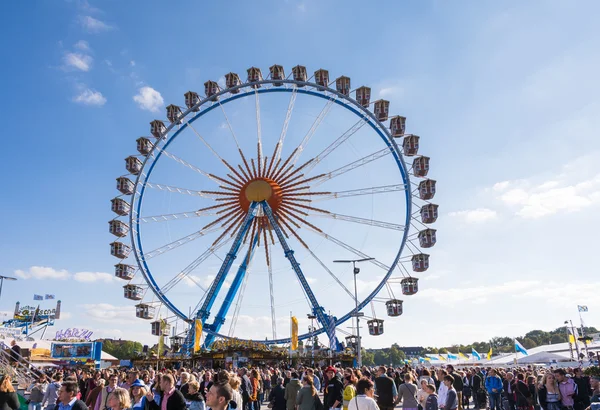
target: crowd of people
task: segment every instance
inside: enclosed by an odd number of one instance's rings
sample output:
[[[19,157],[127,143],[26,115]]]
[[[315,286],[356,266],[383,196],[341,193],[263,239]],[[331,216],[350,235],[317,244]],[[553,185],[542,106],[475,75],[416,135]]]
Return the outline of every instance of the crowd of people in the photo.
[[[399,407],[405,410],[449,410],[478,409],[504,410],[596,410],[600,404],[600,377],[585,377],[581,369],[525,368],[501,369],[476,367],[457,369],[452,365],[435,368],[406,366],[399,368],[341,368],[330,366],[322,368],[298,367],[273,367],[241,368],[235,371],[200,369],[131,370],[107,369],[96,371],[76,369],[55,372],[51,375],[42,375],[29,388],[29,410],[221,410],[229,409],[258,410],[264,405],[273,410],[392,410]],[[7,388],[6,377],[0,381],[0,410],[16,410],[4,392]]]

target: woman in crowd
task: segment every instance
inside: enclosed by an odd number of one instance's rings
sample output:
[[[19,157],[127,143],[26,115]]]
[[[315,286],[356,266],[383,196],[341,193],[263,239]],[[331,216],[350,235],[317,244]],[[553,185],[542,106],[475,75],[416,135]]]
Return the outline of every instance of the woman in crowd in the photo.
[[[424,380],[425,380],[427,384],[435,384],[435,382],[433,378],[432,379],[431,374],[428,369],[423,369],[422,373],[421,371],[421,376],[419,377],[419,381]]]
[[[278,377],[276,381],[276,385],[271,391],[269,398],[269,402],[270,402],[269,406],[274,410],[286,410],[285,388],[283,387],[284,379],[283,377]]]
[[[417,410],[418,406],[417,397],[416,399],[418,387],[411,381],[413,381],[411,372],[404,375],[404,383],[399,386],[398,391],[398,398],[401,403],[404,410]]]
[[[254,410],[260,410],[260,405],[258,401],[260,389],[260,378],[257,370],[252,368],[250,380],[252,385],[253,390],[250,396],[250,408]]]
[[[18,397],[12,384],[11,376],[5,374],[0,380],[0,410],[15,410],[19,409],[20,405]]]
[[[131,384],[130,391],[133,405],[132,408],[138,410],[144,410],[146,406],[146,400],[145,396],[148,392],[147,387],[143,381],[137,379]]]
[[[417,392],[417,398],[418,406],[419,410],[423,410],[424,409],[426,404],[427,398],[429,396],[429,392],[427,389],[428,384],[429,384],[426,379],[422,378],[420,380],[420,388]]]
[[[41,410],[41,404],[43,400],[47,386],[48,384],[46,380],[46,376],[42,374],[37,381],[35,381],[29,388],[30,392],[28,410]]]
[[[352,373],[351,375],[344,377],[344,381],[343,402],[343,410],[348,410],[348,405],[350,401],[356,396],[356,390],[355,386],[357,381]]]
[[[532,375],[531,375],[527,377],[527,386],[531,395],[532,399],[532,401],[535,410],[539,410],[540,405],[539,407],[538,395],[536,385],[536,376]]]
[[[538,390],[538,397],[540,405],[543,410],[561,410],[561,398],[559,389],[558,384],[552,372],[546,372],[542,380],[542,384]]]
[[[131,409],[131,404],[130,393],[125,389],[117,387],[114,391],[109,394],[107,402],[108,406],[111,410],[126,410]]]
[[[243,400],[242,395],[240,391],[241,379],[236,375],[229,377],[229,383],[232,389],[232,398],[231,400],[236,403],[236,408],[239,410],[246,410],[242,408],[243,404]]]
[[[516,400],[516,405],[519,410],[533,410],[532,396],[528,386],[525,382],[525,375],[522,373],[518,373],[516,378],[517,380],[515,384]]]
[[[189,386],[187,400],[189,403],[188,410],[205,410],[206,406],[205,407],[205,402],[203,398],[199,392],[199,383],[195,380],[188,383]]]
[[[348,406],[348,410],[380,410],[376,402],[373,398],[374,394],[374,385],[372,381],[366,378],[362,378],[356,383],[357,396],[353,398],[350,402]]]
[[[297,394],[296,399],[297,410],[315,410],[315,398],[317,394],[316,388],[314,386],[313,377],[306,375],[302,379],[302,387]]]
[[[460,374],[463,382],[462,397],[462,406],[467,409],[469,408],[470,399],[472,395],[472,389],[471,382],[469,378],[465,373],[461,371]]]

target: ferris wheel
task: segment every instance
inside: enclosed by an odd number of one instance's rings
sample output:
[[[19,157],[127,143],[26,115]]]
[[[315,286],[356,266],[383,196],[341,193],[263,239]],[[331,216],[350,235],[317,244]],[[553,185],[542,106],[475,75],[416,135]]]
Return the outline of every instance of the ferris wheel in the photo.
[[[118,238],[110,244],[112,255],[121,260],[115,266],[115,276],[128,282],[124,286],[124,298],[136,301],[136,317],[152,321],[152,334],[167,334],[175,321],[187,326],[201,319],[205,346],[210,346],[216,339],[233,337],[271,344],[285,344],[291,340],[284,321],[289,312],[306,313],[318,323],[298,338],[302,340],[326,333],[332,350],[337,346],[336,332],[347,333],[340,325],[371,304],[368,326],[370,335],[383,334],[383,320],[377,317],[376,305],[383,304],[388,317],[402,315],[402,302],[395,294],[412,295],[418,291],[418,280],[411,272],[423,272],[429,268],[429,256],[419,249],[434,246],[437,232],[428,226],[437,220],[438,205],[429,202],[435,195],[436,181],[427,178],[430,157],[418,155],[420,136],[405,133],[405,116],[389,116],[389,101],[380,99],[371,103],[371,89],[365,85],[352,90],[349,77],[342,76],[330,82],[328,70],[318,69],[310,79],[305,66],[295,66],[287,77],[282,66],[273,65],[265,79],[259,67],[249,67],[245,83],[233,72],[218,80],[204,83],[204,97],[193,91],[185,92],[185,107],[166,106],[167,123],[157,118],[149,124],[152,137],[137,138],[137,154],[125,158],[127,174],[116,179],[120,195],[112,199],[112,211],[118,215],[109,222],[110,232]],[[342,258],[367,258],[357,287],[352,291],[353,270],[332,261]],[[187,340],[193,340],[194,326],[187,333]]]

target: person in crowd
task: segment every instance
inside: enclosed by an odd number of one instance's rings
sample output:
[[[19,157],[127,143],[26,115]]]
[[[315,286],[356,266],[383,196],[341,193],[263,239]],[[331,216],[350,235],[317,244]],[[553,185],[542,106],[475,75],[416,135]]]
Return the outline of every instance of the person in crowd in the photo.
[[[321,383],[319,377],[312,368],[308,368],[306,371],[307,375],[313,377],[313,382],[314,386],[317,391],[321,391]],[[357,376],[356,380],[360,379]]]
[[[262,385],[263,387],[261,391],[260,398],[260,405],[264,404],[265,398],[268,398],[271,388],[271,378],[270,373],[268,369],[263,369],[261,373]]]
[[[429,384],[426,378],[424,378],[420,377],[420,387],[417,392],[417,396],[418,408],[419,410],[423,410],[424,409],[426,404],[427,398],[430,394],[427,388]]]
[[[419,377],[419,383],[423,380],[427,381],[426,382],[426,386],[428,384],[434,384],[434,380],[431,376],[431,374],[429,370],[427,369],[423,369],[420,376]]]
[[[426,390],[428,394],[424,407],[424,410],[438,410],[438,397],[436,393],[436,389],[434,384],[433,383],[426,385]]]
[[[258,372],[256,369],[252,369],[250,373],[250,380],[252,388],[252,392],[250,395],[250,402],[249,404],[250,410],[260,410],[259,396],[260,392],[260,377]]]
[[[590,385],[590,378],[583,374],[582,368],[576,368],[573,372],[573,380],[577,386],[577,393],[575,399],[574,410],[583,410],[590,406],[590,398],[591,394]]]
[[[163,374],[160,380],[160,387],[161,391],[160,398],[157,403],[153,394],[150,391],[146,396],[150,410],[186,410],[186,404],[185,399],[180,391],[175,389],[175,380],[171,374]]]
[[[298,410],[316,410],[315,400],[318,400],[317,391],[314,385],[313,378],[309,375],[305,375],[302,379],[302,387],[299,391],[296,397],[296,404]]]
[[[229,383],[217,383],[212,385],[207,393],[206,398],[206,405],[212,410],[227,410],[232,397],[231,387]]]
[[[462,393],[462,397],[461,401],[462,407],[468,409],[471,399],[472,393],[472,389],[471,380],[468,374],[470,373],[460,372],[460,375],[462,380],[463,386]]]
[[[130,393],[132,401],[132,409],[141,410],[145,410],[146,406],[146,399],[145,397],[149,390],[143,381],[139,379],[137,379],[131,384]]]
[[[42,401],[42,407],[48,410],[53,410],[56,405],[58,398],[58,394],[60,387],[62,383],[62,374],[57,372],[53,377],[53,381],[47,386],[46,392]]]
[[[188,394],[189,388],[188,384],[190,380],[190,374],[187,372],[183,371],[180,375],[180,380],[179,378],[180,383],[178,387],[177,387],[181,392],[186,400]]]
[[[592,390],[592,395],[590,399],[591,404],[592,403],[600,403],[600,376],[593,376],[590,378],[590,382]],[[592,405],[586,409],[586,410],[590,409]]]
[[[95,404],[105,385],[105,381],[104,379],[100,379],[96,381],[95,380],[94,385],[97,386],[87,393],[86,397],[85,402],[88,407],[92,409],[94,409]]]
[[[297,396],[299,391],[302,387],[301,382],[300,384],[298,373],[296,372],[291,372],[291,378],[289,382],[285,387],[285,392],[286,406],[287,410],[295,410]]]
[[[377,404],[381,410],[393,410],[395,403],[398,398],[398,393],[394,380],[387,375],[387,370],[385,366],[380,366],[377,371],[377,376],[375,379],[375,391],[377,395]],[[415,389],[415,395],[416,393],[416,387]],[[415,408],[417,407],[415,403]]]
[[[541,385],[538,389],[538,399],[542,410],[560,410],[561,404],[560,392],[559,389],[558,384],[552,372],[546,372],[543,377]]]
[[[206,407],[204,399],[199,392],[200,387],[198,381],[192,381],[188,382],[189,387],[188,390],[188,394],[186,398],[189,404],[188,409],[191,410],[205,410]],[[227,383],[230,383],[231,379],[229,379]],[[241,406],[241,399],[240,404]]]
[[[327,409],[338,409],[342,407],[343,401],[343,390],[344,388],[343,383],[335,368],[329,365],[326,370],[326,374],[328,382],[325,388],[324,400],[324,404]]]
[[[572,378],[567,378],[566,373],[564,369],[560,368],[553,371],[555,377],[558,383],[561,399],[563,410],[572,410],[574,406],[575,400],[577,393],[577,386]]]
[[[117,387],[109,394],[107,402],[108,407],[112,410],[127,410],[131,409],[131,401],[130,394],[128,390],[124,388]]]
[[[436,379],[439,385],[437,386],[438,402],[438,407],[443,409],[445,405],[447,396],[448,390],[447,386],[443,383],[443,379],[447,374],[446,370],[442,369],[438,369],[436,373]]]
[[[268,398],[269,404],[273,410],[286,410],[285,388],[283,387],[284,379],[283,377],[278,377],[274,388],[272,388],[271,392]]]
[[[18,410],[20,406],[19,399],[12,384],[12,380],[10,375],[4,375],[0,380],[0,410]]]
[[[10,355],[10,360],[14,366],[15,364],[21,360],[21,348],[17,343],[15,339],[14,338],[11,342]]]
[[[417,410],[419,404],[416,397],[418,389],[416,385],[412,381],[412,377],[411,373],[406,373],[404,376],[404,383],[402,383],[398,389],[398,399],[401,403],[404,410]]]
[[[30,394],[29,399],[28,410],[42,410],[42,403],[48,384],[46,381],[46,377],[43,373],[37,380],[33,382],[29,388]]]
[[[485,392],[481,392],[482,386],[482,379],[477,368],[467,371],[467,377],[469,377],[472,392],[474,408],[479,410],[480,406],[480,396],[485,396]],[[484,404],[486,403],[481,403]]]
[[[459,405],[458,394],[454,387],[454,381],[455,383],[454,377],[450,375],[446,375],[443,379],[443,383],[447,389],[446,401],[445,402],[444,409],[449,410],[453,410],[457,409]]]
[[[107,380],[102,378],[102,372],[98,371],[93,373],[93,376],[88,378],[86,382],[86,394],[85,396],[86,404],[90,405],[88,401],[88,397],[89,397],[91,393],[98,385],[99,380],[101,379],[106,381]],[[94,403],[93,401],[92,404]]]
[[[455,370],[453,365],[449,364],[447,367],[448,374],[452,376],[454,380],[454,382],[453,386],[457,394],[458,400],[458,410],[462,410],[462,405],[463,383],[463,379],[461,375]]]
[[[242,410],[243,402],[242,396],[239,390],[241,382],[239,377],[236,375],[229,377],[229,383],[232,389],[232,397],[231,401],[235,403],[236,405],[236,409]]]
[[[538,394],[536,386],[536,377],[532,375],[530,375],[529,377],[528,375],[526,382],[529,392],[531,396],[530,402],[533,404],[535,410],[539,410],[539,405]]]
[[[97,398],[94,404],[93,410],[108,410],[109,406],[108,405],[108,398],[111,392],[117,388],[118,382],[118,378],[117,374],[113,374],[109,376],[108,382],[108,386],[103,387],[102,391],[98,394]]]
[[[242,368],[238,370],[238,374],[241,380],[241,390],[243,401],[243,410],[253,410],[250,408],[251,398],[253,394],[253,389],[251,381],[247,374],[247,369]]]
[[[213,383],[211,379],[211,375],[210,372],[205,372],[203,376],[202,381],[200,384],[200,393],[206,401],[206,395]],[[245,408],[242,410],[246,410]]]
[[[489,400],[489,406],[490,410],[502,410],[501,394],[503,390],[503,383],[500,377],[496,373],[495,369],[490,369],[488,376],[485,379],[485,388],[488,394]]]
[[[355,386],[357,381],[354,376],[353,372],[349,375],[344,377],[343,405],[343,410],[348,410],[348,405],[351,399],[356,396],[356,390]]]
[[[350,402],[348,406],[348,410],[380,410],[376,402],[373,397],[375,391],[373,382],[367,378],[362,378],[356,383],[357,396],[353,398]]]
[[[54,410],[88,410],[88,408],[85,403],[85,402],[77,398],[78,392],[79,394],[79,389],[77,381],[67,380],[61,384],[58,395],[58,400],[57,404],[54,408]]]
[[[517,373],[516,381],[514,384],[515,393],[516,397],[516,405],[518,410],[533,410],[533,398],[525,381],[525,376],[522,372]]]
[[[503,394],[505,399],[507,400],[508,407],[503,410],[515,410],[516,402],[516,397],[515,384],[516,382],[514,378],[514,374],[511,372],[507,372],[503,379]]]

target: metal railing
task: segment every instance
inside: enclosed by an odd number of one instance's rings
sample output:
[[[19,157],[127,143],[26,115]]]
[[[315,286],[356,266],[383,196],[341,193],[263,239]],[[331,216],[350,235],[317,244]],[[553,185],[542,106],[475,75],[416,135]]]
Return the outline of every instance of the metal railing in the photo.
[[[0,345],[0,373],[10,375],[14,382],[18,383],[19,387],[25,389],[29,387],[42,373],[38,368],[22,356],[10,350],[6,350]]]

